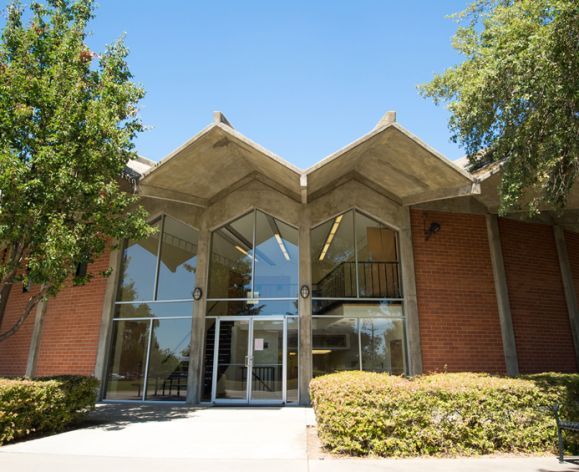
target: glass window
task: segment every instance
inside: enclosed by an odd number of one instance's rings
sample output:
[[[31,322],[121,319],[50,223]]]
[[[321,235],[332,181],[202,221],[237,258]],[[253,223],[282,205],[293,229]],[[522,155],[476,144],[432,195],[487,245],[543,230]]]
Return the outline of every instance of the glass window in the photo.
[[[161,244],[159,270],[158,278],[157,299],[164,300],[191,299],[193,290],[195,286],[196,274],[198,232],[189,226],[167,216],[164,222]]]
[[[382,224],[356,211],[351,210],[311,230],[313,298],[402,298],[399,274],[398,252],[396,232]]]
[[[253,234],[254,212],[253,212],[219,229],[212,234],[209,276],[209,283],[208,298],[245,298],[251,290],[251,283],[253,251]]]
[[[335,318],[312,318],[312,343],[313,365],[313,375],[317,376],[330,373],[348,370],[360,370],[360,364],[357,324],[357,320],[353,318]]]
[[[205,322],[205,348],[203,364],[202,392],[201,397],[202,401],[209,401],[211,400],[213,376],[213,367],[215,347],[215,339],[216,321],[212,318],[207,318]]]
[[[128,241],[125,246],[121,266],[121,276],[119,280],[118,301],[143,301],[192,299],[192,294],[195,284],[196,258],[198,237],[198,232],[192,228],[168,216],[164,216],[152,225],[158,230],[148,238],[141,241]]]
[[[112,348],[108,372],[106,398],[113,400],[142,400],[149,333],[149,321],[117,321],[113,323]]]
[[[271,316],[273,315],[290,316],[298,314],[297,305],[297,300],[259,300],[254,303],[245,301],[231,300],[220,300],[222,301],[209,300],[207,303],[207,316]]]
[[[149,357],[146,398],[148,400],[182,401],[186,400],[187,388],[187,379],[189,362],[191,331],[191,319],[171,319],[167,320],[154,320]]]
[[[404,347],[403,320],[397,320],[378,318],[376,319],[360,319],[360,341],[362,356],[362,370],[377,372],[388,372],[395,375],[400,375],[404,373]]]
[[[311,249],[313,292],[312,297],[356,297],[356,291],[354,228],[353,212],[349,211],[311,230]]]
[[[298,394],[299,394],[299,327],[299,321],[297,317],[292,317],[287,319],[287,357],[286,364],[287,380],[286,401],[289,403],[297,403],[299,400]]]
[[[369,298],[383,297],[400,298],[400,291],[398,273],[398,262],[396,233],[382,224],[359,213],[356,213],[356,240],[359,287],[359,296]]]
[[[114,318],[155,318],[178,317],[192,317],[194,308],[193,302],[168,302],[154,303],[145,303],[135,304],[130,303],[116,304]]]
[[[256,235],[254,297],[259,298],[278,298],[297,297],[298,287],[298,263],[299,259],[298,246],[298,230],[270,216],[258,211],[256,215]]]
[[[159,243],[159,232],[156,233],[141,241],[127,241],[123,253],[121,265],[121,275],[119,282],[118,300],[124,301],[141,300],[154,300],[154,288],[157,260],[157,255]],[[160,230],[160,220],[151,225]]]
[[[377,302],[370,301],[344,300],[312,300],[312,310],[314,315],[337,316],[372,317],[403,317],[403,307],[401,301],[382,300]]]

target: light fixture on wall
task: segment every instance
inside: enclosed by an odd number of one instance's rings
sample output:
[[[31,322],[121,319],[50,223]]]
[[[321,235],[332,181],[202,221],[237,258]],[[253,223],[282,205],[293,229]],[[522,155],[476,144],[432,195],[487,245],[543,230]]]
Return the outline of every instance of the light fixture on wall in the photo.
[[[302,285],[300,289],[300,293],[301,297],[305,299],[309,297],[310,293],[310,289],[308,285]]]
[[[433,235],[437,233],[441,230],[441,226],[440,224],[436,222],[432,222],[429,227],[425,231],[425,240],[428,241]]]
[[[200,287],[196,287],[193,292],[193,297],[195,301],[199,301],[201,298],[203,294],[202,290]]]

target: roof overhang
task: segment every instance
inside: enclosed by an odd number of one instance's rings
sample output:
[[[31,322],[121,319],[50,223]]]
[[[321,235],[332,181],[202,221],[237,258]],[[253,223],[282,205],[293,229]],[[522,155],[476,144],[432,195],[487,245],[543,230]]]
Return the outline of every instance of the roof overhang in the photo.
[[[207,206],[220,197],[250,180],[257,179],[269,184],[299,201],[300,197],[300,178],[302,171],[234,130],[223,117],[192,138],[144,173],[139,183],[139,193],[143,196],[184,202],[203,207]]]
[[[306,171],[308,192],[308,199],[313,199],[335,187],[336,182],[349,176],[356,178],[363,178],[369,185],[381,190],[400,204],[411,205],[436,200],[476,194],[480,193],[480,185],[470,174],[453,163],[395,122],[382,123],[371,132],[324,159]]]

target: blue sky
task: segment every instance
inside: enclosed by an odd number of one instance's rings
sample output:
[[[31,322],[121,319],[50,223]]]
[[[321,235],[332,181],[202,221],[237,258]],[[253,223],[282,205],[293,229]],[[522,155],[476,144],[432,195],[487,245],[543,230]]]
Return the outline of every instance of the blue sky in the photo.
[[[159,160],[210,123],[214,109],[224,112],[237,130],[299,167],[306,168],[369,131],[387,110],[396,110],[401,124],[451,159],[463,156],[461,149],[449,141],[446,110],[419,96],[415,86],[462,59],[452,49],[449,41],[457,25],[444,16],[462,9],[467,1],[395,0],[323,1],[270,1],[100,0],[96,18],[91,25],[90,46],[98,52],[124,32],[131,52],[129,62],[136,80],[146,88],[147,95],[141,105],[143,121],[152,128],[137,139],[137,149],[144,157]]]

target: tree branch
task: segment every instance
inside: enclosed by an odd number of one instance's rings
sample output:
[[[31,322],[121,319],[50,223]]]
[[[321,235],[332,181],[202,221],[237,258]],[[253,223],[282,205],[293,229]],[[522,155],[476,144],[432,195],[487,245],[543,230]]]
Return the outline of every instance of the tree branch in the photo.
[[[50,289],[50,285],[42,285],[38,293],[30,297],[25,307],[20,316],[10,328],[6,331],[0,333],[0,342],[1,342],[13,335],[17,332],[27,319],[35,306],[44,298]]]

